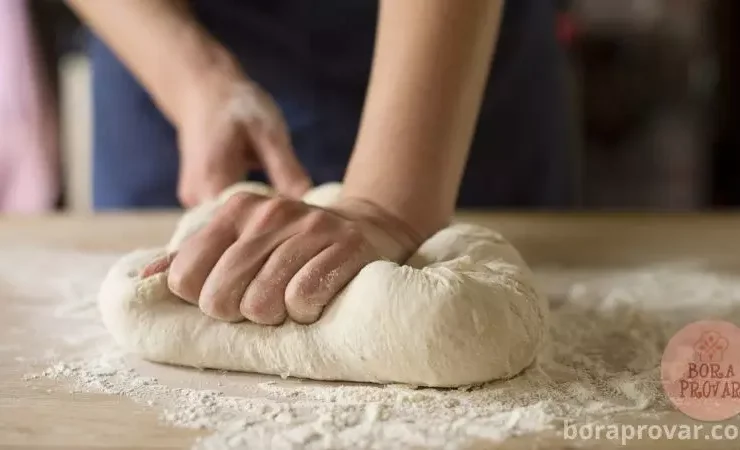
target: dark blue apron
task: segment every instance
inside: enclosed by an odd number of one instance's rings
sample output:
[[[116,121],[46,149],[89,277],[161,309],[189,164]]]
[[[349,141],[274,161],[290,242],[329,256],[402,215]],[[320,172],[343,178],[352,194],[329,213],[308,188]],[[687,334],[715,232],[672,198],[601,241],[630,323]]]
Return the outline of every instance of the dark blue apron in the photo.
[[[204,25],[239,58],[248,74],[272,94],[285,113],[298,155],[316,184],[342,179],[356,136],[370,70],[378,3],[370,0],[194,0],[193,7]],[[569,205],[572,183],[572,165],[567,149],[568,113],[563,58],[554,33],[555,19],[554,2],[542,0],[515,0],[507,2],[498,46],[458,202],[461,207],[559,207]],[[175,132],[131,75],[99,40],[93,37],[90,50],[94,69],[94,202],[96,209],[177,206],[176,189],[178,158]]]

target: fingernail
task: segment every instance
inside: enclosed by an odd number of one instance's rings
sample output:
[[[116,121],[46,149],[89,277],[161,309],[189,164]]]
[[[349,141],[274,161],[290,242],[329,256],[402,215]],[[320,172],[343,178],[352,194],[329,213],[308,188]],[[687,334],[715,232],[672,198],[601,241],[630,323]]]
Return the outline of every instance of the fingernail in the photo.
[[[142,270],[141,274],[141,278],[147,278],[154,275],[161,273],[165,271],[170,267],[171,263],[174,258],[175,254],[174,253],[158,258],[149,264]]]

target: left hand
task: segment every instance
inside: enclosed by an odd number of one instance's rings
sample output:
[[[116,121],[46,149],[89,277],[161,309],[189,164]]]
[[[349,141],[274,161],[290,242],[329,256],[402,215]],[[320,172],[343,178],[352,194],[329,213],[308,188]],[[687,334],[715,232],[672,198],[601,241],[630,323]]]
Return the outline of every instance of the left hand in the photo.
[[[152,263],[143,270],[143,278],[169,269],[167,281],[171,291],[186,301],[199,306],[204,313],[216,319],[235,322],[247,319],[255,323],[270,325],[280,324],[288,317],[299,323],[311,323],[318,320],[324,308],[339,291],[369,262],[380,259],[404,262],[422,241],[411,228],[376,205],[359,199],[342,199],[330,209],[323,209],[283,197],[266,197],[249,193],[241,193],[233,196],[220,208],[211,222],[186,240],[177,253]]]
[[[275,100],[255,82],[240,73],[239,69],[233,67],[200,80],[180,109],[177,122],[178,144],[180,155],[180,173],[178,179],[178,196],[185,206],[192,207],[211,199],[233,184],[243,180],[250,170],[264,169],[276,190],[284,195],[299,199],[311,186],[311,180],[294,152],[288,126]]]

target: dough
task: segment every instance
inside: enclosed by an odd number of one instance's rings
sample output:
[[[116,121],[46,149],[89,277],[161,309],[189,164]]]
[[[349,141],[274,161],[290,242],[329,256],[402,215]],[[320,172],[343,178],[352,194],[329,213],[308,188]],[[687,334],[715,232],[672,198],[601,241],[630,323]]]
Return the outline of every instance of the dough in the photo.
[[[249,322],[227,323],[208,318],[196,307],[179,299],[168,290],[164,273],[143,280],[138,276],[142,268],[155,258],[177,248],[184,238],[208,221],[218,206],[239,189],[270,194],[268,187],[247,182],[229,190],[216,201],[185,213],[166,249],[139,250],[124,257],[112,267],[102,286],[99,298],[103,321],[118,343],[128,351],[152,361],[186,366],[254,372],[315,379],[453,387],[515,376],[534,361],[546,332],[547,302],[534,286],[532,275],[516,250],[495,231],[475,225],[456,224],[440,231],[424,243],[404,266],[380,260],[367,264],[325,310],[318,323],[303,326],[290,321],[277,327],[257,325]],[[317,187],[303,199],[311,204],[327,205],[339,194],[339,185]]]

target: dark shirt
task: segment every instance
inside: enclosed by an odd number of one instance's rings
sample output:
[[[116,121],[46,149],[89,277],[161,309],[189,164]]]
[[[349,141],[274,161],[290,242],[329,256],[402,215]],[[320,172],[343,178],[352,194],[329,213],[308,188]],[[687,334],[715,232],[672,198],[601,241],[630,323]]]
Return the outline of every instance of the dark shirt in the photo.
[[[197,15],[208,29],[238,57],[248,74],[270,92],[284,111],[298,155],[316,184],[342,180],[356,137],[371,66],[378,3],[372,0],[191,0]],[[570,201],[571,165],[567,149],[568,131],[567,97],[562,53],[555,36],[555,3],[548,0],[512,0],[506,2],[499,38],[482,108],[458,201],[460,207],[556,207],[565,205]],[[105,112],[115,95],[106,89],[96,101],[96,120],[106,121]],[[105,124],[96,137],[96,147],[104,145]],[[113,149],[96,150],[96,157],[102,158]],[[101,159],[96,169],[104,168],[106,162]],[[124,134],[111,126],[111,133]],[[111,171],[118,165],[111,162]]]

